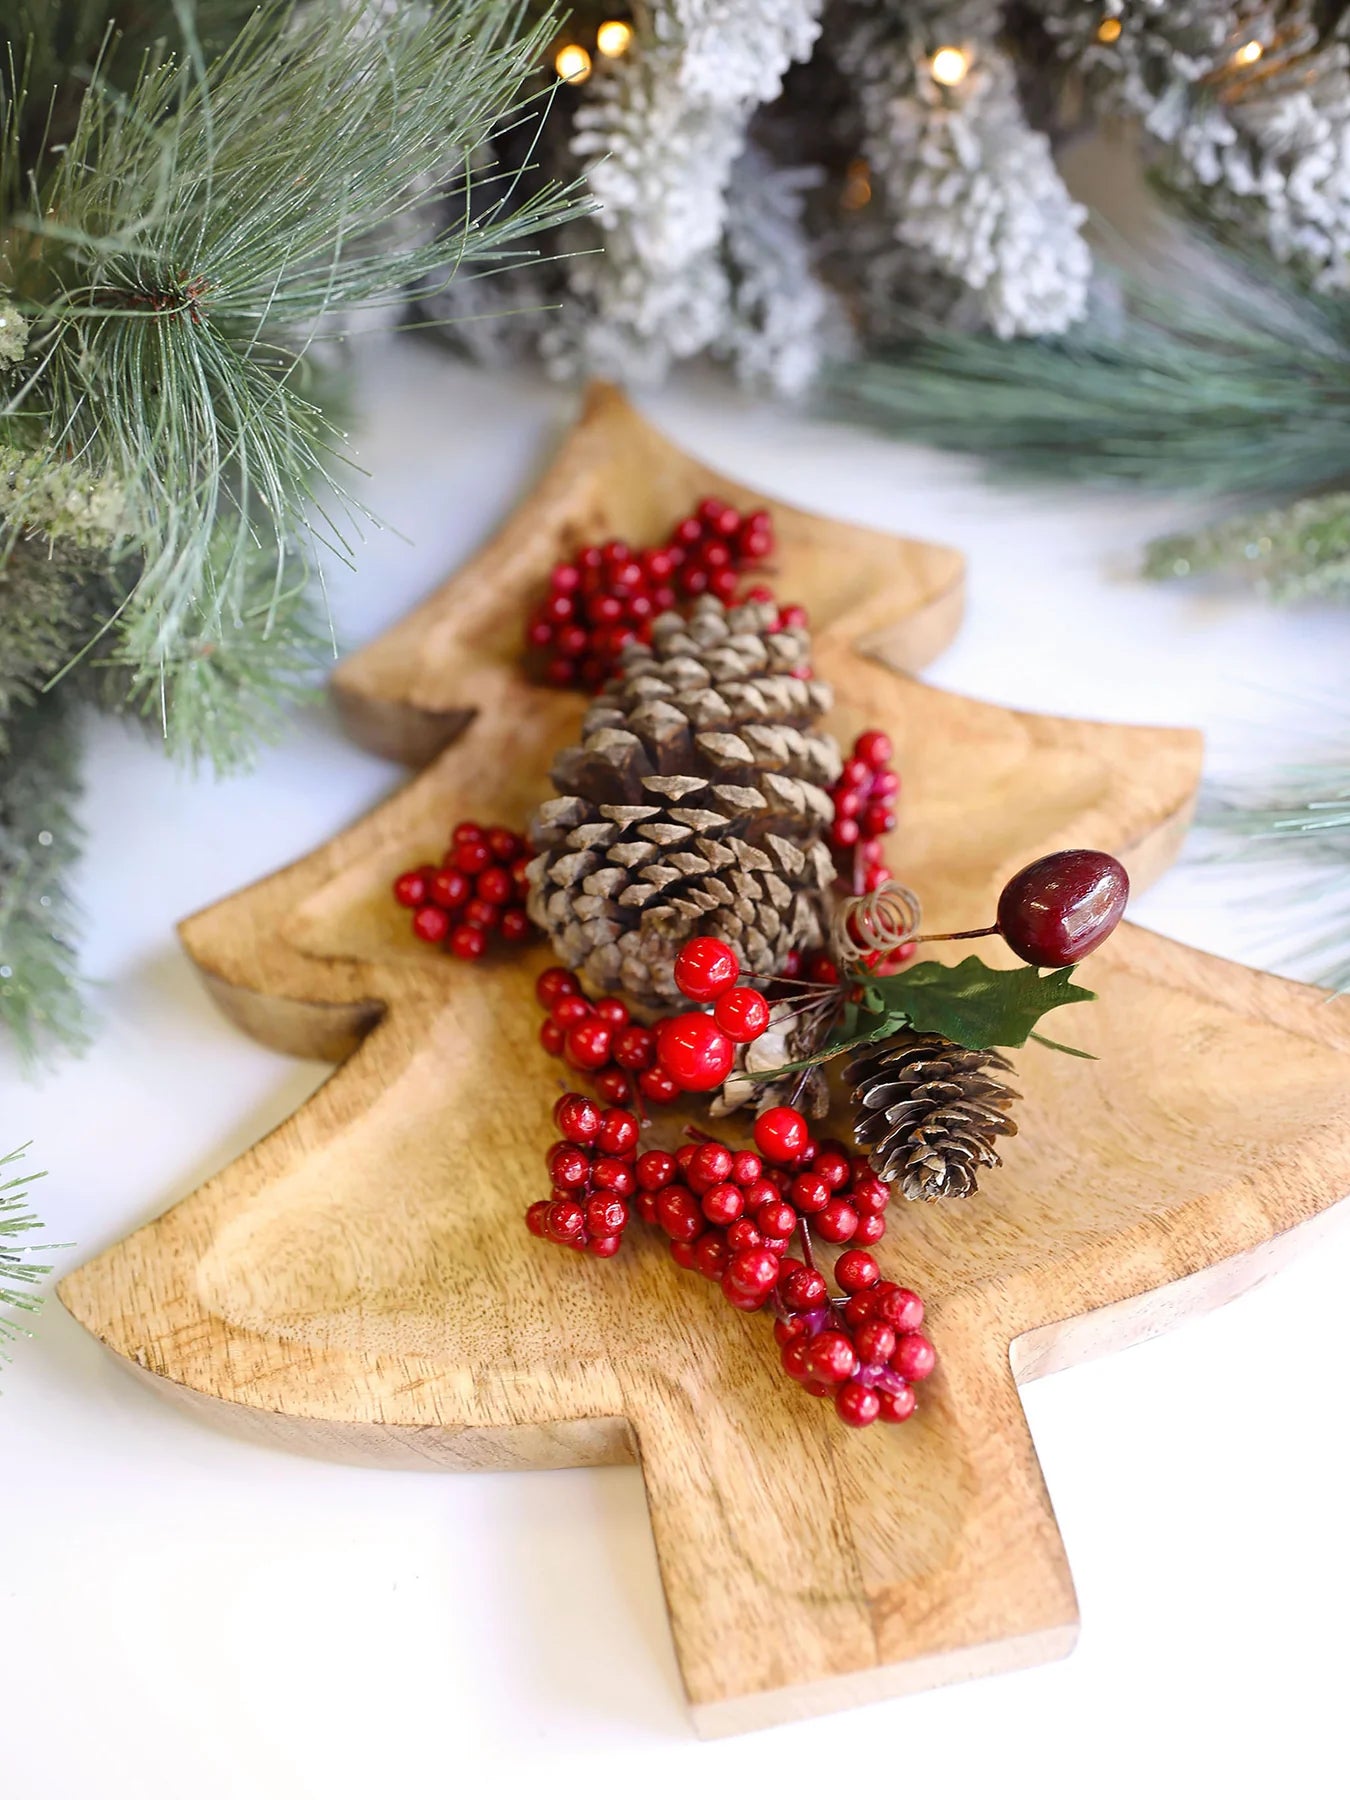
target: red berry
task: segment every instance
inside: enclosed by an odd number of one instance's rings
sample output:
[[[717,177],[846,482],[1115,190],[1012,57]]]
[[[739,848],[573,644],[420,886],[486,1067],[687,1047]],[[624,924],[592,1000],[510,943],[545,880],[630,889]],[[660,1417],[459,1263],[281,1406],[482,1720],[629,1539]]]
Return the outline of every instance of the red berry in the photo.
[[[543,1237],[547,1235],[549,1206],[549,1202],[541,1201],[533,1204],[528,1208],[525,1217],[527,1228],[534,1236]]]
[[[725,1237],[730,1250],[734,1253],[761,1248],[763,1244],[763,1236],[753,1221],[743,1216],[726,1228]]]
[[[756,1225],[765,1238],[788,1240],[796,1228],[797,1216],[795,1209],[785,1201],[775,1201],[762,1205],[755,1214]]]
[[[550,1055],[557,1056],[561,1055],[565,1038],[564,1030],[551,1019],[545,1019],[541,1025],[539,1033],[540,1043]]]
[[[498,927],[499,933],[504,942],[512,944],[521,943],[528,939],[532,930],[532,925],[526,910],[518,907],[508,907],[502,913]]]
[[[614,997],[607,997],[597,1002],[595,1008],[596,1015],[616,1028],[628,1026],[630,1022],[629,1009],[623,1001]]]
[[[668,1237],[691,1244],[704,1230],[705,1221],[692,1195],[682,1187],[671,1186],[661,1191],[656,1200],[657,1221]]]
[[[887,1225],[884,1213],[866,1213],[859,1216],[858,1223],[850,1241],[856,1245],[864,1247],[876,1244],[886,1235]]]
[[[730,1178],[738,1185],[745,1186],[761,1178],[763,1165],[760,1157],[753,1152],[742,1151],[735,1154]]]
[[[800,1268],[790,1272],[783,1281],[780,1291],[784,1304],[794,1311],[803,1311],[823,1305],[828,1295],[828,1287],[823,1277],[814,1269]]]
[[[555,1186],[568,1189],[585,1187],[589,1182],[591,1170],[591,1159],[581,1147],[565,1142],[553,1150],[548,1163],[551,1181]]]
[[[627,1106],[633,1098],[630,1078],[621,1070],[611,1066],[600,1071],[594,1077],[594,1086],[602,1098],[609,1104],[615,1106]]]
[[[890,1366],[908,1382],[917,1382],[927,1378],[932,1372],[936,1363],[936,1354],[930,1341],[922,1333],[911,1331],[900,1335],[890,1359]]]
[[[864,1251],[851,1250],[838,1257],[834,1272],[836,1282],[846,1294],[853,1295],[873,1286],[880,1278],[880,1271],[875,1259]]]
[[[835,1397],[835,1407],[838,1417],[847,1425],[860,1428],[869,1425],[876,1420],[880,1413],[880,1400],[876,1392],[856,1381],[851,1380],[846,1382]]]
[[[845,1334],[836,1330],[828,1329],[821,1332],[812,1340],[806,1366],[813,1378],[821,1382],[838,1383],[849,1380],[858,1369],[858,1359],[851,1341]]]
[[[457,846],[484,841],[486,834],[484,828],[476,822],[470,820],[458,823],[453,829],[451,840],[453,846]]]
[[[486,935],[497,926],[500,916],[500,907],[475,897],[470,899],[464,907],[462,917],[464,923],[477,928]]]
[[[748,1211],[757,1212],[761,1207],[777,1202],[783,1197],[779,1188],[772,1182],[762,1178],[743,1184],[737,1183],[742,1189]]]
[[[457,842],[453,852],[453,863],[455,868],[467,876],[478,876],[491,862],[491,853],[486,843],[480,838]]]
[[[685,1180],[696,1193],[705,1193],[714,1185],[728,1182],[734,1166],[733,1154],[724,1145],[714,1142],[700,1142],[695,1148],[685,1167]]]
[[[720,1285],[724,1296],[732,1306],[739,1310],[750,1312],[762,1310],[766,1302],[766,1295],[762,1293],[748,1293],[730,1284],[725,1274]]]
[[[710,1002],[736,985],[740,971],[738,958],[730,946],[718,939],[704,936],[689,940],[680,950],[674,963],[674,977],[677,987],[687,997],[701,1004]]]
[[[702,1210],[709,1222],[717,1226],[729,1226],[742,1216],[746,1204],[739,1188],[727,1182],[720,1182],[706,1189],[702,1196]]]
[[[875,1291],[865,1289],[862,1293],[849,1297],[843,1310],[844,1319],[850,1328],[856,1329],[874,1316],[876,1300]]]
[[[605,1112],[601,1118],[596,1140],[597,1148],[607,1155],[628,1159],[635,1156],[640,1130],[638,1121],[632,1113],[622,1108],[614,1108]]]
[[[613,1155],[603,1155],[596,1158],[592,1166],[591,1175],[592,1183],[596,1189],[610,1190],[623,1199],[631,1198],[636,1185],[635,1173],[632,1164]]]
[[[837,1244],[847,1242],[856,1232],[859,1222],[859,1215],[846,1201],[832,1200],[815,1218],[814,1229],[825,1241]]]
[[[822,953],[818,953],[811,958],[806,971],[808,980],[831,986],[837,986],[840,981],[840,974],[837,964],[829,957]]]
[[[567,1141],[578,1146],[586,1146],[593,1143],[600,1128],[600,1111],[586,1095],[569,1093],[562,1096],[554,1106],[553,1117],[558,1130]]]
[[[887,1363],[896,1345],[896,1335],[892,1327],[880,1319],[873,1318],[864,1322],[856,1328],[854,1339],[859,1356],[865,1364]]]
[[[839,1151],[831,1147],[823,1147],[812,1166],[812,1173],[822,1181],[832,1191],[846,1185],[850,1175],[849,1159]]]
[[[654,1034],[642,1026],[627,1024],[615,1034],[612,1053],[614,1060],[622,1068],[632,1071],[641,1071],[650,1068],[656,1053],[656,1042]]]
[[[428,880],[420,870],[410,870],[399,875],[393,885],[393,895],[400,905],[410,908],[418,907],[426,900],[428,888]]]
[[[880,1405],[879,1417],[885,1422],[894,1423],[902,1423],[912,1416],[916,1406],[916,1397],[912,1388],[907,1386],[900,1391],[876,1390]]]
[[[858,843],[861,833],[861,825],[859,819],[852,817],[837,817],[830,828],[830,841],[837,849],[848,849]]]
[[[721,1085],[731,1070],[734,1060],[734,1046],[710,1017],[701,1013],[690,1013],[662,1022],[657,1031],[657,1053],[661,1065],[681,1089],[693,1092],[706,1092]]]
[[[758,1117],[754,1129],[754,1141],[761,1154],[769,1161],[784,1164],[795,1163],[809,1141],[809,1128],[803,1115],[795,1109],[783,1105],[768,1109]]]
[[[885,835],[895,829],[897,822],[896,816],[884,802],[877,801],[867,806],[860,821],[861,830],[868,837],[874,839]]]
[[[556,1241],[567,1241],[580,1235],[584,1227],[585,1217],[582,1205],[569,1200],[553,1202],[548,1206],[547,1221],[548,1235]]]
[[[1114,857],[1094,850],[1067,850],[1042,857],[1013,876],[1000,895],[997,917],[999,929],[1008,945],[1023,961],[1038,967],[1061,967],[1074,964],[1099,946],[1109,936],[1123,913],[1129,896],[1129,878],[1123,866]]]
[[[808,1215],[821,1214],[831,1201],[831,1192],[825,1181],[812,1170],[796,1176],[791,1185],[790,1192],[792,1202],[799,1212]]]
[[[793,1379],[801,1382],[809,1378],[809,1362],[810,1340],[798,1336],[784,1345],[781,1354],[781,1362],[784,1369]]]
[[[437,906],[427,905],[419,908],[413,913],[412,928],[416,936],[426,942],[434,944],[443,941],[450,931],[450,919],[448,914]]]
[[[779,1270],[779,1257],[764,1248],[744,1250],[732,1256],[726,1270],[724,1284],[746,1294],[763,1295],[775,1285]]]
[[[881,769],[893,760],[894,750],[890,738],[881,730],[871,729],[860,734],[853,747],[853,757],[862,760],[874,769]]]
[[[588,1018],[568,1027],[564,1044],[564,1057],[573,1067],[583,1070],[599,1070],[609,1061],[614,1029],[602,1019]]]
[[[699,1273],[711,1280],[721,1281],[726,1271],[730,1255],[725,1239],[719,1231],[706,1231],[694,1243],[695,1265]]]
[[[593,1016],[593,1009],[590,1002],[579,994],[564,995],[552,1006],[550,1015],[554,1022],[565,1029]]]
[[[621,1196],[612,1191],[601,1189],[594,1192],[586,1205],[586,1227],[593,1235],[599,1238],[617,1235],[623,1231],[628,1219],[628,1210]]]
[[[638,1076],[638,1087],[644,1098],[656,1105],[670,1104],[679,1098],[680,1087],[665,1070],[659,1067],[642,1070]]]
[[[851,1192],[851,1201],[860,1213],[880,1213],[885,1211],[890,1197],[890,1187],[878,1177],[870,1175],[859,1178],[854,1177]]]
[[[475,885],[476,897],[497,906],[504,905],[514,897],[514,884],[508,870],[500,865],[493,865],[483,871],[477,878]],[[460,877],[462,881],[468,878]]]
[[[608,1237],[594,1237],[588,1247],[590,1254],[598,1257],[607,1258],[617,1253],[621,1246],[622,1238],[618,1234]]]
[[[760,1037],[769,1026],[770,1009],[763,995],[751,988],[737,986],[718,996],[713,1013],[714,1020],[734,1043],[748,1043]]]
[[[913,1333],[923,1322],[925,1310],[923,1302],[919,1295],[905,1288],[895,1287],[879,1294],[875,1306],[875,1316],[886,1321],[899,1333]]]
[[[544,970],[536,980],[535,991],[538,1002],[547,1010],[551,1010],[561,999],[579,994],[579,987],[576,977],[569,971],[557,965]]]
[[[477,960],[485,954],[488,943],[487,934],[481,926],[471,923],[463,923],[455,926],[449,937],[449,948],[454,955],[464,960]]]
[[[678,1166],[673,1156],[667,1151],[657,1149],[644,1152],[636,1161],[635,1172],[638,1183],[643,1190],[655,1193],[672,1182]]]

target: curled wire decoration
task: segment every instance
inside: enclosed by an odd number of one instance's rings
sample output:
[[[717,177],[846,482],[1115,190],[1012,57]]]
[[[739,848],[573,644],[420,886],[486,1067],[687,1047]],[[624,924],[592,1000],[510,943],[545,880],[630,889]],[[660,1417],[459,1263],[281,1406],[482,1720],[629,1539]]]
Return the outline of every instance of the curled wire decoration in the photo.
[[[913,891],[895,881],[887,881],[873,892],[845,900],[837,908],[831,923],[831,949],[837,968],[854,970],[868,966],[879,952],[883,958],[916,938],[921,921],[921,904]]]

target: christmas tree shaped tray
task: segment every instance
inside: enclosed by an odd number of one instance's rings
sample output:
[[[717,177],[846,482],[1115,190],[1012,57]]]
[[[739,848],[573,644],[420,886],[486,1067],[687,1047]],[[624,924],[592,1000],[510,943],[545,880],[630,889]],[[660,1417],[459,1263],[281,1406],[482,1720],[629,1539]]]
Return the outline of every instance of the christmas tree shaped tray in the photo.
[[[395,872],[437,850],[457,818],[523,821],[542,795],[553,750],[576,737],[583,701],[526,685],[514,649],[530,593],[561,548],[611,534],[651,539],[715,481],[601,391],[540,488],[472,567],[341,672],[338,694],[355,731],[391,754],[436,759],[396,797],[311,855],[186,922],[183,941],[229,1016],[268,1044],[342,1065],[293,1118],[171,1211],[64,1280],[63,1302],[106,1346],[167,1393],[285,1443],[344,1460],[436,1469],[524,1469],[637,1461],[642,1471],[678,1659],[698,1730],[725,1733],[1062,1655],[1076,1635],[1074,1587],[1016,1391],[1021,1381],[1136,1340],[1230,1297],[1275,1267],[1350,1188],[1350,1026],[1319,992],[1231,965],[1125,925],[1091,961],[1097,1005],[1075,1010],[1073,1040],[1099,1060],[1076,1061],[1031,1045],[1018,1056],[1021,1133],[972,1200],[893,1207],[882,1266],[925,1293],[940,1366],[908,1425],[854,1432],[782,1375],[764,1318],[736,1313],[639,1227],[612,1263],[566,1254],[526,1234],[521,1214],[538,1195],[559,1066],[539,1048],[532,980],[549,958],[542,948],[465,967],[416,942],[388,894]],[[818,671],[835,685],[837,736],[876,724],[894,736],[905,783],[901,860],[936,932],[986,917],[1007,874],[1050,848],[1086,843],[1120,854],[1138,886],[1162,870],[1183,833],[1200,765],[1194,733],[1070,722],[971,703],[896,672],[930,654],[952,630],[960,602],[959,558],[780,509],[779,596],[811,605]],[[738,506],[757,498],[716,479]]]

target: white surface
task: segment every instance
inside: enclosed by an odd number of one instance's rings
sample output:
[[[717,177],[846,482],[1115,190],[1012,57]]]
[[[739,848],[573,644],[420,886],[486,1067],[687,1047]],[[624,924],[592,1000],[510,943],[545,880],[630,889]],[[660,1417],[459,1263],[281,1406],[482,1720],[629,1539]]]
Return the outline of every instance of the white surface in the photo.
[[[585,1783],[588,1793],[665,1793],[694,1782],[813,1795],[865,1785],[896,1794],[1086,1796],[1344,1792],[1345,1613],[1350,1602],[1345,1307],[1350,1237],[1343,1229],[1288,1273],[1225,1311],[1125,1355],[1032,1385],[1025,1401],[1079,1587],[1083,1638],[1067,1663],[705,1747],[687,1732],[637,1470],[447,1477],[347,1470],[234,1441],[166,1405],[123,1374],[53,1303],[4,1378],[0,1412],[0,1630],[5,1681],[0,1793],[27,1800],[322,1800],[471,1793],[481,1783]],[[325,1072],[267,1053],[215,1014],[173,941],[174,920],[320,842],[399,781],[315,710],[247,781],[190,785],[137,735],[105,723],[90,731],[87,969],[102,983],[103,1028],[93,1052],[28,1090],[0,1065],[0,1145],[35,1137],[40,1203],[68,1267],[160,1211],[294,1110]],[[1220,727],[1255,759],[1262,718],[1299,722],[1309,688],[1330,689],[1350,661],[1350,614],[1282,616],[1235,589],[1206,600],[1147,587],[1127,572],[1140,544],[1183,509],[1137,498],[989,489],[963,464],[781,414],[709,385],[649,400],[652,416],[708,461],[804,505],[959,545],[970,555],[970,616],[930,679],[972,695],[1063,713]],[[571,403],[532,384],[463,370],[404,345],[368,364],[360,458],[373,475],[362,494],[390,526],[332,586],[339,632],[352,645],[382,629],[489,532],[542,462]],[[1174,872],[1132,910],[1138,921],[1232,955],[1255,943],[1263,918],[1232,899],[1244,886]]]

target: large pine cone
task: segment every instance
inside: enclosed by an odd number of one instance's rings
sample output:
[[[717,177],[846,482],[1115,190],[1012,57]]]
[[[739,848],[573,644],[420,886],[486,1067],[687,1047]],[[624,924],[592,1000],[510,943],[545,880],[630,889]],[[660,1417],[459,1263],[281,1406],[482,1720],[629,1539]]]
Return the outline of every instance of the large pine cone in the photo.
[[[855,1058],[847,1073],[856,1106],[855,1136],[877,1173],[887,1182],[899,1182],[905,1198],[929,1200],[970,1195],[977,1188],[979,1168],[1001,1165],[993,1142],[998,1136],[1016,1134],[1017,1124],[1005,1114],[1019,1096],[990,1072],[1012,1073],[1012,1065],[998,1051],[965,1049],[940,1034],[904,1032]]]
[[[662,1009],[679,998],[671,970],[677,950],[692,935],[714,935],[735,946],[744,969],[765,976],[780,968],[789,951],[822,942],[833,866],[823,835],[834,817],[828,792],[842,765],[835,742],[813,728],[832,700],[827,684],[792,673],[810,660],[809,637],[800,629],[777,630],[778,608],[754,604],[728,610],[711,598],[700,601],[688,621],[673,611],[657,619],[650,646],[629,646],[621,673],[594,702],[584,719],[581,744],[558,755],[551,776],[560,797],[540,808],[531,831],[540,854],[531,866],[531,916],[548,934],[560,959],[579,973],[591,991],[618,991],[642,1009]]]

